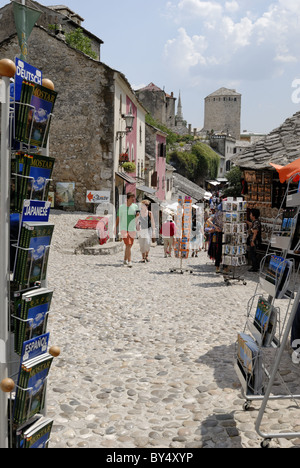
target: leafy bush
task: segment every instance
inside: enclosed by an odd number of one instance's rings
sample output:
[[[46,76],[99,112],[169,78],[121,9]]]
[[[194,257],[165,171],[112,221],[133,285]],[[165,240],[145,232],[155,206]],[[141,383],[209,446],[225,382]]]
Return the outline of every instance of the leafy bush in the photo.
[[[98,58],[96,53],[92,50],[91,41],[90,39],[83,34],[83,30],[81,28],[77,28],[77,29],[71,32],[69,32],[65,34],[66,42],[67,44],[84,53],[90,57],[94,59]]]
[[[123,168],[125,172],[131,173],[135,173],[136,171],[136,167],[135,163],[131,162],[126,162],[122,164],[122,168]]]
[[[207,178],[217,178],[220,160],[219,157],[209,146],[199,142],[194,145],[193,146],[190,152],[186,151],[181,152],[176,150],[170,153],[170,162],[173,162],[178,172],[192,181],[197,183],[201,183]]]

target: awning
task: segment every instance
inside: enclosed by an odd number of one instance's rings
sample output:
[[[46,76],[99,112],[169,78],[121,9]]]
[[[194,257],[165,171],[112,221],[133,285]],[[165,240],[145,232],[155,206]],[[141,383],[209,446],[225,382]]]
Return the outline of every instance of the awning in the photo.
[[[298,158],[298,159],[289,164],[285,166],[281,166],[273,163],[270,163],[277,171],[279,175],[280,181],[282,184],[290,179],[295,183],[299,181],[300,179],[300,158]]]
[[[117,177],[118,176],[127,182],[131,184],[136,184],[136,179],[133,178],[126,173],[124,172],[116,172]]]
[[[204,198],[207,200],[208,200],[212,197],[212,193],[210,192],[205,192]]]
[[[220,185],[220,182],[216,181],[217,180],[212,181],[208,180],[210,181],[205,181],[211,185],[215,186]]]
[[[156,193],[157,189],[154,189],[150,187],[146,186],[137,186],[136,189],[152,195],[154,195]]]

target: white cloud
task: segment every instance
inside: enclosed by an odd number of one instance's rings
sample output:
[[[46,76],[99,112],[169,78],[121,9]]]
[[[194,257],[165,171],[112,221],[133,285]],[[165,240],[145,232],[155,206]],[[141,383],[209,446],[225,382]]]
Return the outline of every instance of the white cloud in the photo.
[[[234,1],[228,1],[225,3],[225,7],[226,11],[233,13],[238,11],[240,7],[237,1],[233,0]]]
[[[178,33],[178,37],[168,41],[165,46],[165,56],[169,62],[174,64],[176,68],[182,72],[188,71],[190,67],[193,67],[200,64],[202,65],[206,65],[206,60],[204,56],[204,53],[207,47],[206,41],[204,37],[199,35],[189,36],[184,28],[179,28]]]
[[[195,16],[199,18],[205,18],[219,16],[223,13],[223,7],[218,2],[214,1],[189,0],[180,0],[178,4],[178,9],[179,13],[185,16],[189,16],[195,18]]]
[[[224,38],[228,41],[233,50],[237,48],[243,47],[250,44],[250,40],[252,33],[253,29],[253,25],[250,19],[245,17],[241,19],[240,23],[235,23],[232,19],[227,16],[223,18],[222,22]]]
[[[179,0],[168,3],[173,6],[173,12],[177,11],[176,15],[177,21],[181,26],[177,31],[178,35],[168,41],[165,47],[165,55],[168,59],[168,63],[182,72],[196,74],[208,73],[210,67],[212,73],[216,73],[218,66],[222,66],[218,73],[223,73],[225,67],[229,78],[235,79],[235,74],[249,76],[259,76],[260,67],[265,78],[285,73],[284,66],[288,64],[294,64],[299,61],[298,45],[300,38],[300,0],[272,0],[260,3],[260,9],[251,10],[252,2],[231,0],[223,1]],[[194,33],[201,30],[201,35]],[[254,67],[256,73],[252,72]]]
[[[295,56],[291,55],[282,55],[278,54],[274,59],[275,62],[288,63],[297,63],[298,61],[298,60]]]

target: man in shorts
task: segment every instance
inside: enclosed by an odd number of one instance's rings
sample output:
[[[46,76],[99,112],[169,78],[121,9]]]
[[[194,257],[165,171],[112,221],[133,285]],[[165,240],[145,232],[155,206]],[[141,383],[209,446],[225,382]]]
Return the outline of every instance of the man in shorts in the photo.
[[[125,245],[124,266],[132,267],[131,256],[131,252],[132,246],[136,237],[136,217],[138,210],[138,206],[134,203],[135,199],[135,194],[131,192],[127,192],[127,203],[121,205],[118,211],[116,221],[116,234],[119,226],[120,228],[121,236]]]

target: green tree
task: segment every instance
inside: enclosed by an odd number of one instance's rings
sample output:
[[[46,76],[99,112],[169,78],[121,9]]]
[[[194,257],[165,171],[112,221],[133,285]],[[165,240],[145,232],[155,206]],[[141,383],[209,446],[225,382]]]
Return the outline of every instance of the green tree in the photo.
[[[92,50],[91,41],[88,37],[85,36],[82,29],[81,28],[77,28],[77,29],[71,32],[65,33],[66,43],[75,49],[79,50],[94,59],[98,58],[96,53]]]
[[[226,196],[237,197],[241,196],[242,186],[241,182],[242,174],[241,170],[238,166],[234,166],[230,171],[225,174],[225,177],[228,179],[229,185],[224,191],[224,195]]]

